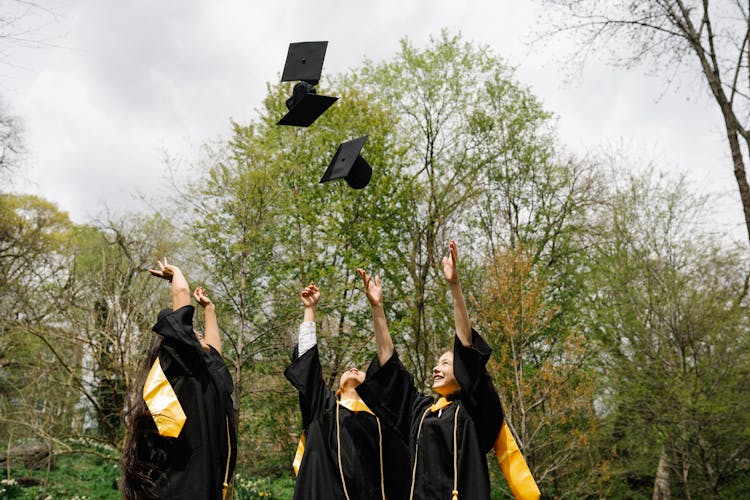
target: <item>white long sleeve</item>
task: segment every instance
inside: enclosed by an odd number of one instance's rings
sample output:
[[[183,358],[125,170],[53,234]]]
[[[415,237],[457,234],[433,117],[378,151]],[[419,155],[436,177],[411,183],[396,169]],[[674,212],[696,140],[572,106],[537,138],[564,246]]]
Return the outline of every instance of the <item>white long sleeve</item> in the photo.
[[[316,325],[314,321],[308,321],[301,324],[299,328],[298,343],[298,356],[300,357],[309,350],[316,345],[317,341],[316,334]]]

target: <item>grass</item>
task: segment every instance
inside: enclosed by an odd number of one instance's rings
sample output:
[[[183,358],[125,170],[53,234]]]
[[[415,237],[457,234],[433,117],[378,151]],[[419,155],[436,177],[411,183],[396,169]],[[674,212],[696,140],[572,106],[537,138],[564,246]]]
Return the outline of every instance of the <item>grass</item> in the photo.
[[[7,478],[7,472],[5,481],[8,487],[0,489],[0,499],[20,499],[25,500],[50,499],[98,499],[105,500],[122,498],[118,490],[117,483],[120,473],[119,465],[116,461],[88,454],[75,453],[56,456],[49,471],[45,470],[31,470],[20,468],[15,468],[10,470],[11,482]],[[34,486],[23,487],[19,484],[26,478],[38,479],[42,484]]]
[[[40,500],[68,499],[73,500],[115,500],[121,498],[118,486],[121,473],[117,454],[114,450],[95,448],[96,454],[86,452],[95,450],[84,445],[79,445],[74,452],[54,456],[52,467],[48,470],[32,470],[20,467],[11,468],[9,476],[7,471],[3,469],[0,484],[0,500]],[[234,500],[258,499],[289,499],[293,498],[294,479],[288,476],[272,478],[254,478],[236,475],[234,483],[235,491]],[[20,486],[30,479],[41,484],[30,486]]]

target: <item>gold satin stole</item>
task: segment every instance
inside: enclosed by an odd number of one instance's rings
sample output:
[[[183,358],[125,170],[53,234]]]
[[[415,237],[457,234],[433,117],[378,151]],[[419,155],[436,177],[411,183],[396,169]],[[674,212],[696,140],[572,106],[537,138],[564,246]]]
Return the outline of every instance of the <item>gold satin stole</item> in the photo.
[[[504,419],[493,448],[498,461],[508,484],[515,498],[523,500],[540,499],[540,491],[514,438]],[[429,408],[431,412],[437,411],[453,403],[442,397]]]
[[[171,437],[178,437],[186,420],[186,416],[169,381],[161,368],[158,356],[150,370],[143,388],[143,398],[154,420],[160,436]]]

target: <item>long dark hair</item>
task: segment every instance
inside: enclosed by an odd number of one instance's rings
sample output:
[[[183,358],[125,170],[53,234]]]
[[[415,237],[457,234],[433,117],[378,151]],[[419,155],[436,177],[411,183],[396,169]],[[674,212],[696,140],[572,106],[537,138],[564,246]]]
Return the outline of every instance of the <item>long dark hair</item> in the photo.
[[[142,390],[148,374],[159,353],[163,338],[161,335],[155,334],[147,355],[138,373],[134,387],[134,393],[130,395],[130,408],[124,412],[124,419],[126,423],[127,431],[123,446],[120,460],[122,471],[121,491],[124,498],[128,500],[145,499],[155,499],[159,497],[153,492],[155,480],[162,469],[166,456],[161,446],[157,442],[160,438],[155,424],[142,395]]]

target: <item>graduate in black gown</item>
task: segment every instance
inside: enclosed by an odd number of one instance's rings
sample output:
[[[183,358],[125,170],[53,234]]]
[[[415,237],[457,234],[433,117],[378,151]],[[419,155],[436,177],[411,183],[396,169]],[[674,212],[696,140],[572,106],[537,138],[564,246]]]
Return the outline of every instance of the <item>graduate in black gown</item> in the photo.
[[[415,386],[413,377],[404,367],[394,349],[382,309],[382,290],[378,277],[372,278],[359,269],[373,312],[378,353],[368,369],[366,379],[357,389],[363,400],[384,423],[393,426],[409,441],[411,458],[409,498],[424,500],[445,500],[454,499],[481,500],[490,498],[490,484],[486,455],[492,449],[503,421],[503,415],[498,395],[486,370],[486,364],[490,357],[491,349],[478,333],[471,328],[457,270],[458,251],[455,242],[450,241],[450,256],[443,259],[443,270],[453,296],[456,334],[452,349],[442,354],[433,370],[433,389],[440,397],[436,403],[431,396],[420,393]]]
[[[294,351],[292,364],[285,370],[285,375],[298,392],[304,430],[304,439],[300,444],[304,449],[299,463],[294,495],[294,500],[370,500],[385,499],[396,500],[406,498],[407,483],[405,471],[408,467],[408,449],[405,442],[398,438],[392,430],[384,426],[358,396],[356,389],[365,377],[365,372],[352,367],[341,375],[338,393],[334,393],[324,382],[316,338],[315,313],[320,294],[318,288],[312,283],[301,292],[301,299],[304,305],[304,320],[299,329],[298,341]]]
[[[204,308],[205,336],[193,329],[194,308],[191,304],[189,286],[180,269],[164,260],[158,262],[160,268],[149,270],[152,275],[171,281],[172,308],[161,311],[153,330],[156,334],[137,385],[139,393],[129,419],[130,423],[122,455],[123,480],[122,491],[124,498],[133,499],[153,498],[172,499],[221,499],[225,496],[236,462],[236,434],[232,401],[233,382],[221,355],[221,340],[214,305],[203,288],[196,288],[193,297]]]

